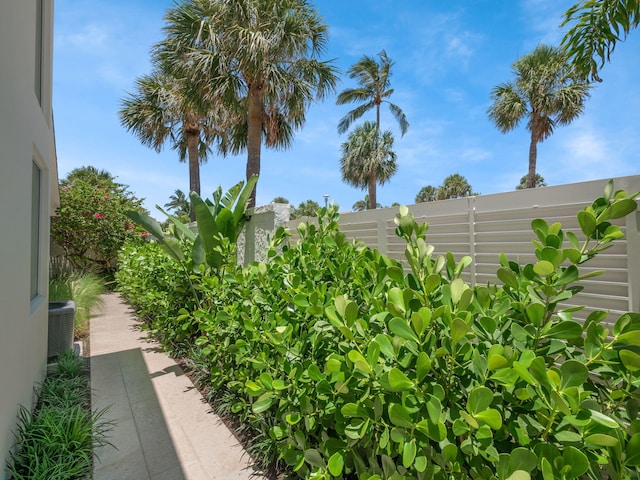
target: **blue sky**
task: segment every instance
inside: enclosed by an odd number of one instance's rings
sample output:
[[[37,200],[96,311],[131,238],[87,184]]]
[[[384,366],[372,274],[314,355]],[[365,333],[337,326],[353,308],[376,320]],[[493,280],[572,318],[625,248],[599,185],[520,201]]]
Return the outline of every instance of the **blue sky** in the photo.
[[[562,15],[575,1],[571,0],[454,0],[446,2],[430,0],[316,0],[314,4],[329,26],[330,39],[324,59],[333,59],[343,73],[364,54],[374,55],[384,49],[395,62],[391,81],[395,92],[391,100],[403,109],[411,126],[402,138],[388,109],[382,112],[382,126],[394,132],[399,172],[377,191],[380,204],[413,204],[416,193],[425,185],[439,186],[445,177],[455,172],[465,176],[476,192],[487,194],[513,190],[527,170],[529,135],[524,125],[507,134],[501,134],[486,117],[492,87],[512,79],[511,64],[541,43],[558,44],[564,32],[559,28]],[[164,205],[176,188],[188,191],[188,169],[168,146],[159,154],[146,147],[119,125],[117,113],[125,93],[133,91],[135,78],[150,71],[149,50],[162,36],[163,14],[174,2],[167,0],[55,0],[53,98],[60,179],[75,167],[90,165],[107,170],[145,201],[145,206],[155,214],[154,204]],[[602,71],[603,82],[593,88],[584,115],[566,127],[558,128],[552,137],[538,146],[538,172],[552,185],[640,173],[640,99],[637,80],[640,75],[640,31],[633,31],[626,42],[618,44],[611,61]],[[342,183],[339,168],[340,146],[348,135],[337,135],[337,121],[352,107],[334,105],[337,93],[310,108],[305,126],[296,135],[294,145],[287,151],[262,150],[262,169],[256,204],[264,204],[281,195],[296,205],[309,198],[322,204],[326,193],[346,211],[366,193]],[[213,155],[201,168],[202,196],[209,196],[219,184],[225,189],[245,178],[246,155],[223,158]],[[336,91],[356,85],[343,74]],[[362,119],[375,119],[373,112]]]

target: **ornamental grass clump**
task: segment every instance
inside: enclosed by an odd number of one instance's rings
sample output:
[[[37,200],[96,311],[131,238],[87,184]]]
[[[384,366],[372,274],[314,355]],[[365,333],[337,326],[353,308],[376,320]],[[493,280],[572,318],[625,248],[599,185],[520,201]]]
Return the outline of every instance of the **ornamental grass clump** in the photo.
[[[89,384],[84,359],[77,356],[72,352],[68,351],[59,355],[58,362],[39,387],[37,405],[32,411],[21,405],[18,416],[18,422],[15,432],[16,443],[7,463],[7,469],[13,480],[31,479],[62,480],[87,479],[91,477],[94,446],[109,444],[105,437],[113,424],[102,418],[106,410],[91,412]]]
[[[404,265],[344,236],[338,228],[336,207],[319,210],[318,225],[302,223],[297,227],[301,240],[294,246],[286,246],[286,234],[281,228],[272,239],[268,263],[256,263],[226,273],[223,279],[193,278],[205,307],[184,308],[161,325],[165,340],[172,338],[199,348],[195,364],[212,400],[224,399],[224,413],[235,415],[258,441],[249,450],[268,461],[284,475],[304,478],[413,479],[637,479],[640,472],[640,314],[632,311],[609,320],[607,311],[593,311],[578,322],[580,307],[561,306],[582,290],[581,281],[600,273],[582,268],[624,234],[615,221],[637,210],[635,196],[614,189],[609,181],[602,196],[578,214],[579,231],[575,233],[540,219],[532,221],[535,262],[523,266],[502,254],[495,284],[469,286],[462,276],[472,259],[436,254],[426,240],[428,224],[418,224],[405,206],[395,217],[397,235],[407,242]]]

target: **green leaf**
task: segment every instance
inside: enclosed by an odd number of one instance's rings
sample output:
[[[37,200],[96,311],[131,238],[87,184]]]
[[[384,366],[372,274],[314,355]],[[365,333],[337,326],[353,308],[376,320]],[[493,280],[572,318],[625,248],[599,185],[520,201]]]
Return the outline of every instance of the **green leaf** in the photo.
[[[625,448],[625,456],[626,454],[625,464],[629,466],[640,466],[640,433],[635,433],[629,440]]]
[[[456,305],[459,303],[463,292],[469,287],[465,284],[463,280],[458,278],[451,282],[450,289],[451,287],[451,295],[453,304]]]
[[[325,467],[325,463],[323,458],[321,454],[318,450],[314,449],[307,449],[304,453],[304,458],[307,463],[314,467],[318,467],[323,468]]]
[[[402,405],[395,403],[391,403],[388,410],[390,422],[399,427],[408,428],[412,428],[414,425],[409,413]]]
[[[490,356],[488,360],[488,369],[490,370],[494,370],[506,367],[508,366],[508,360],[503,356],[499,354],[495,354],[491,356]]]
[[[618,200],[609,207],[609,219],[616,219],[624,217],[630,213],[634,212],[636,210],[637,206],[636,202],[630,198]]]
[[[469,395],[467,403],[467,411],[472,414],[475,414],[483,411],[487,409],[491,403],[493,399],[493,395],[492,391],[488,388],[483,386],[479,386],[472,390]]]
[[[612,436],[604,434],[592,434],[585,438],[584,441],[598,446],[609,447],[614,447],[619,444],[619,440]]]
[[[624,349],[619,352],[620,359],[624,366],[631,372],[636,372],[640,371],[640,355],[630,350]]]
[[[396,392],[403,391],[407,391],[413,389],[414,385],[412,381],[401,371],[398,368],[394,367],[388,372],[388,379],[391,390]]]
[[[356,350],[350,350],[347,355],[350,361],[354,364],[355,368],[368,375],[372,372],[371,366],[369,364],[366,359],[361,353]]]
[[[395,266],[388,266],[386,272],[389,277],[390,278],[397,283],[402,285],[404,282],[404,275],[403,271],[401,267]]]
[[[404,313],[406,312],[406,308],[404,303],[404,299],[403,292],[400,288],[392,287],[388,293],[388,300],[391,305],[398,311]]]
[[[330,458],[328,464],[328,468],[329,472],[332,476],[337,477],[341,476],[343,470],[344,464],[344,458],[341,452],[335,452]]]
[[[522,470],[517,470],[511,474],[506,480],[530,480],[531,478],[530,473]]]
[[[582,386],[589,376],[589,370],[583,363],[576,360],[565,360],[560,367],[560,370],[562,375],[561,384],[561,390],[571,387],[577,387]]]
[[[161,243],[164,239],[164,235],[161,227],[157,221],[148,215],[142,212],[136,211],[131,210],[126,212],[127,217],[129,217],[132,221],[141,226],[148,232],[152,235]]]
[[[615,420],[604,414],[595,410],[590,410],[591,415],[591,419],[598,423],[607,427],[617,429],[621,427]]]
[[[518,289],[518,280],[514,272],[510,268],[502,267],[498,269],[497,274],[498,278],[502,281],[504,285],[510,288],[514,289]]]
[[[534,265],[533,269],[535,273],[541,276],[545,276],[554,273],[555,269],[554,265],[550,262],[545,260],[541,260]]]
[[[381,353],[389,359],[394,359],[396,355],[393,345],[388,335],[382,334],[378,334],[374,340],[379,344]]]
[[[360,405],[353,403],[348,403],[343,405],[341,409],[341,413],[346,417],[350,418],[354,417],[361,418],[369,418],[367,411]]]
[[[432,424],[436,425],[439,423],[442,412],[442,406],[440,401],[436,396],[430,395],[426,403],[427,408],[427,412],[430,420]]]
[[[570,466],[570,470],[565,476],[566,479],[572,479],[577,478],[584,474],[589,469],[589,460],[585,454],[573,446],[568,446],[563,449],[562,456],[564,466]]]
[[[542,458],[541,461],[541,470],[543,478],[543,480],[555,480],[553,469],[551,464],[547,458]]]
[[[357,318],[358,314],[358,307],[356,303],[352,301],[346,302],[344,313],[344,319],[346,324],[350,329],[354,323]]]
[[[463,320],[459,318],[455,318],[452,322],[451,327],[451,333],[452,341],[454,344],[459,342],[462,338],[464,338],[468,330],[468,326]]]
[[[591,213],[585,210],[584,210],[577,213],[577,218],[580,225],[582,231],[586,237],[591,238],[595,231],[597,225],[595,216]]]
[[[568,320],[566,321],[562,321],[558,323],[541,335],[544,338],[549,338],[551,337],[559,339],[571,339],[579,337],[582,335],[582,326],[577,322]]]
[[[551,384],[547,375],[547,370],[545,360],[541,357],[535,357],[532,361],[529,367],[529,370],[531,374],[537,382],[551,390]]]
[[[429,356],[426,352],[422,351],[418,356],[416,362],[416,371],[417,381],[420,382],[427,376],[431,369],[431,360]]]
[[[498,410],[492,409],[488,409],[474,414],[474,418],[481,421],[485,423],[494,430],[499,430],[502,426],[502,418]]]
[[[419,342],[419,340],[413,330],[403,318],[395,317],[389,321],[389,330],[396,335],[404,339]]]
[[[243,189],[238,196],[235,206],[233,210],[233,217],[236,224],[240,223],[246,212],[246,209],[249,197],[258,181],[258,175],[252,175],[246,183]],[[239,182],[240,185],[245,182]],[[228,205],[229,209],[232,205]]]
[[[640,330],[633,330],[622,334],[617,337],[617,342],[623,343],[635,346],[640,346]]]
[[[275,400],[274,394],[271,392],[267,392],[259,397],[252,405],[252,411],[255,413],[261,413],[269,409]]]
[[[412,439],[407,443],[405,443],[403,451],[402,459],[403,467],[408,468],[413,464],[416,454],[416,439]]]
[[[540,326],[541,322],[544,317],[546,313],[546,308],[541,304],[537,303],[533,303],[528,306],[526,310],[527,316],[533,325]]]

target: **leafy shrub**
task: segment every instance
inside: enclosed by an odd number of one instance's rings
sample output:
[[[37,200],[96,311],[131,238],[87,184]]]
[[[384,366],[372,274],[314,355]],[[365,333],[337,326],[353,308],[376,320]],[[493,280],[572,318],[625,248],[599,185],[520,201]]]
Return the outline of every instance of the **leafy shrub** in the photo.
[[[127,186],[117,183],[108,172],[98,172],[90,166],[72,171],[66,179],[62,181],[60,189],[60,206],[51,220],[51,238],[62,248],[65,257],[77,271],[83,272],[96,270],[107,277],[112,276],[116,268],[116,259],[117,253],[127,238],[139,235],[125,214],[126,210],[141,210],[141,201],[132,195]]]
[[[126,243],[121,250],[118,258],[119,268],[115,276],[119,291],[131,304],[142,318],[150,322],[152,331],[163,343],[169,344],[178,340],[178,335],[169,335],[165,333],[171,330],[171,326],[180,308],[194,308],[196,301],[192,294],[190,279],[186,277],[178,262],[168,256],[157,243],[137,240],[133,240]],[[189,246],[185,246],[185,250],[189,250]]]
[[[457,263],[451,254],[435,257],[426,240],[427,224],[418,225],[404,206],[396,217],[396,233],[407,241],[405,256],[410,270],[357,242],[349,243],[338,229],[336,209],[319,210],[319,226],[299,224],[300,244],[275,249],[286,239],[282,229],[273,240],[269,264],[253,264],[226,275],[221,283],[202,277],[198,289],[209,294],[206,308],[183,308],[162,334],[200,346],[197,362],[215,397],[255,431],[253,451],[304,478],[463,478],[512,479],[637,478],[640,461],[640,377],[640,313],[626,313],[614,321],[612,330],[603,325],[607,312],[592,312],[583,324],[573,319],[576,308],[562,309],[558,305],[581,291],[581,266],[623,236],[621,229],[610,222],[636,210],[636,202],[625,192],[614,192],[610,182],[603,196],[577,215],[584,239],[540,219],[532,222],[537,263],[522,266],[500,255],[499,284],[471,288],[460,276],[471,260],[466,256]]]

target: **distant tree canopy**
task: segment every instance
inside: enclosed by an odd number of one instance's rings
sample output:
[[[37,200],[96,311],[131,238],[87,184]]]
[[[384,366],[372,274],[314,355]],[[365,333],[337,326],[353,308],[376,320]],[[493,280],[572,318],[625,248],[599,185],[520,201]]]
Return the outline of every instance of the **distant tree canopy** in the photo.
[[[292,208],[290,218],[295,219],[305,217],[317,217],[317,212],[320,207],[318,203],[310,199],[302,202],[296,207]]]
[[[547,185],[544,178],[541,175],[537,174],[535,176],[535,184],[533,188],[542,187],[546,186]],[[516,190],[520,190],[532,187],[528,187],[528,175],[524,175],[520,180],[520,184],[516,186]]]
[[[274,198],[271,203],[285,204],[289,204],[290,203],[289,200],[281,196],[278,196]]]
[[[427,185],[421,189],[418,193],[415,198],[415,203],[421,203],[425,202],[434,201],[436,197],[437,188],[431,185]]]
[[[471,186],[465,177],[457,173],[445,177],[443,184],[437,188],[430,185],[423,187],[418,193],[415,198],[416,203],[429,202],[429,201],[449,199],[475,195],[479,193],[474,193]]]

